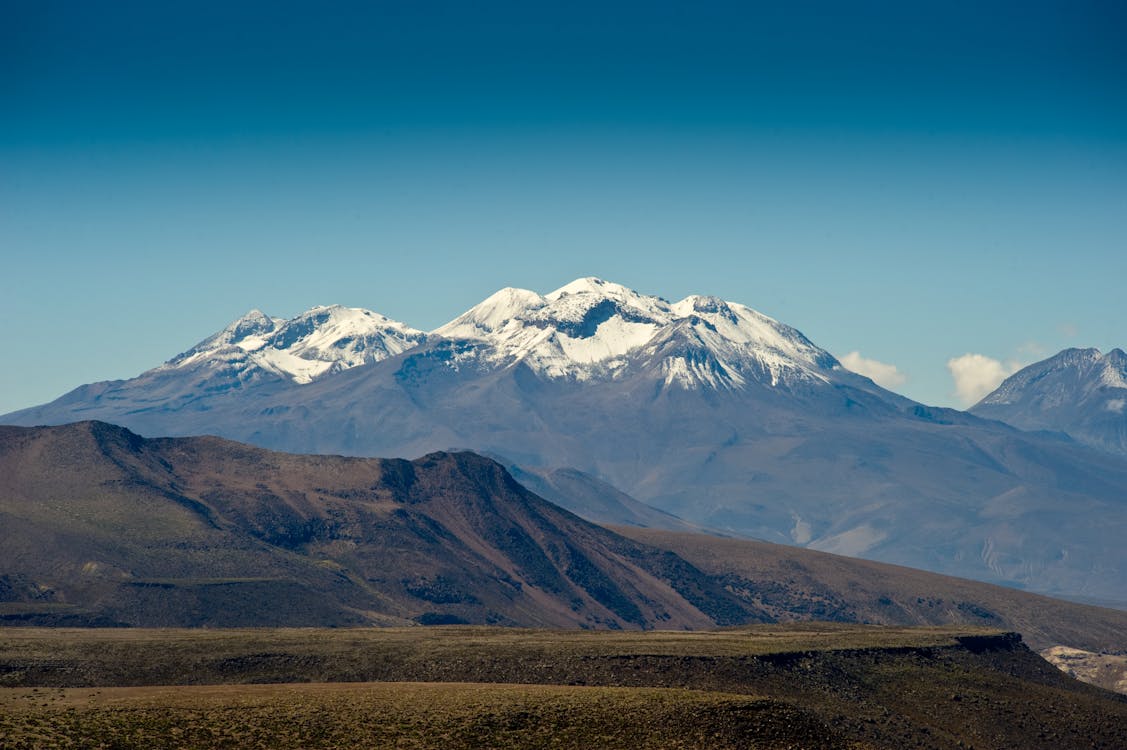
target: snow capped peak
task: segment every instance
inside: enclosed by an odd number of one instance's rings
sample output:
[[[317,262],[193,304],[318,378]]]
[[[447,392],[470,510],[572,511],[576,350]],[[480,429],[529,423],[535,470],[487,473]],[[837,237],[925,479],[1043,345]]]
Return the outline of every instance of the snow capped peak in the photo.
[[[649,320],[667,321],[671,316],[670,305],[664,300],[655,296],[645,295],[619,284],[592,277],[584,277],[576,280],[544,296],[558,317],[573,318],[597,306],[607,309],[614,307],[624,314]]]
[[[741,388],[749,377],[775,385],[795,378],[825,380],[824,372],[837,364],[833,357],[813,345],[797,331],[747,307],[708,296],[691,296],[673,305],[658,297],[641,294],[624,286],[593,277],[578,279],[544,296],[522,289],[505,288],[433,333],[447,337],[479,340],[491,345],[483,356],[495,366],[511,366],[521,361],[542,375],[582,380],[600,377],[617,377],[641,367],[646,360],[666,374],[666,383],[688,387]]]
[[[480,335],[492,333],[510,321],[519,318],[525,312],[543,307],[547,302],[545,298],[532,291],[513,287],[506,287],[490,296],[454,320],[437,329],[432,333],[450,338],[476,338]]]
[[[332,305],[314,307],[290,319],[272,318],[257,310],[251,311],[193,348],[169,361],[163,368],[184,368],[190,366],[233,369],[240,372],[265,371],[301,383],[307,383],[323,375],[393,356],[424,341],[426,335],[399,322],[365,309]]]
[[[594,277],[583,277],[575,280],[546,295],[546,300],[555,301],[564,296],[574,294],[594,294],[614,298],[628,298],[641,296],[635,291],[621,285]]]
[[[692,312],[703,313],[730,313],[730,308],[725,301],[715,296],[691,295],[672,306],[679,315],[686,316]]]
[[[262,346],[267,337],[275,331],[285,320],[267,316],[256,308],[233,321],[218,332],[200,342],[195,346],[170,360],[165,366],[170,367],[181,367],[224,351],[231,355],[237,355],[238,350],[256,349]]]
[[[248,339],[253,339],[270,334],[284,321],[269,317],[257,309],[253,309],[234,321],[219,332],[203,342],[199,346],[210,344],[214,345],[231,344],[237,345]]]
[[[1049,358],[1029,365],[1005,379],[997,389],[981,400],[980,405],[1010,405],[1026,399],[1030,393],[1038,393],[1037,398],[1055,405],[1081,398],[1081,394],[1096,388],[1127,388],[1127,357],[1120,349],[1112,349],[1106,356],[1097,348],[1068,348]]]
[[[227,326],[224,330],[232,330],[248,328],[272,328],[276,322],[276,320],[267,316],[257,308],[254,308]]]
[[[1127,357],[1122,350],[1113,349],[1105,355],[1097,348],[1069,348],[1041,361],[1029,365],[1005,379],[998,387],[969,410],[976,415],[1001,420],[1021,429],[1037,430],[1046,429],[1066,433],[1079,442],[1116,453],[1127,454],[1127,366]]]

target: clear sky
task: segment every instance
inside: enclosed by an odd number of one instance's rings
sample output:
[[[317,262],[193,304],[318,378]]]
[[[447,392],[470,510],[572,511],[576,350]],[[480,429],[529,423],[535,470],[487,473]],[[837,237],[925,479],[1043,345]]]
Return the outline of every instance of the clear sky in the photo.
[[[931,404],[960,405],[974,384],[1069,346],[1127,347],[1127,4],[1120,2],[747,2],[545,3],[33,2],[4,2],[0,53],[0,413],[46,401],[86,381],[130,377],[184,350],[251,308],[287,318],[318,303],[367,307],[425,330],[438,326],[504,285],[546,291],[591,274],[673,300],[698,292],[742,302],[796,327],[834,355],[892,365],[897,391]],[[962,377],[962,401],[950,369]]]

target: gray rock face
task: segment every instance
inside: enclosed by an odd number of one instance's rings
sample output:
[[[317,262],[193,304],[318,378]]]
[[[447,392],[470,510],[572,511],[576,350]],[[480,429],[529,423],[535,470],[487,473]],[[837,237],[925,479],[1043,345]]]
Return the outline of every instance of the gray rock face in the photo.
[[[230,367],[207,360],[209,379],[194,370],[159,368],[130,381],[84,386],[53,403],[0,418],[23,425],[98,419],[121,424],[144,435],[214,434],[284,451],[409,457],[454,447],[494,453],[543,478],[559,468],[572,468],[691,523],[740,534],[1063,595],[1126,603],[1127,595],[1127,460],[1051,436],[1027,433],[969,414],[919,405],[852,373],[793,329],[743,306],[703,296],[672,303],[596,279],[582,279],[546,296],[522,290],[504,290],[397,354],[313,377],[306,384],[259,369],[237,378],[238,356]]]
[[[1067,349],[1048,359],[1029,366],[1014,374],[970,410],[975,415],[1003,421],[1025,430],[1040,430],[1062,432],[1078,442],[1127,457],[1127,354],[1116,348],[1105,354],[1093,349]]]

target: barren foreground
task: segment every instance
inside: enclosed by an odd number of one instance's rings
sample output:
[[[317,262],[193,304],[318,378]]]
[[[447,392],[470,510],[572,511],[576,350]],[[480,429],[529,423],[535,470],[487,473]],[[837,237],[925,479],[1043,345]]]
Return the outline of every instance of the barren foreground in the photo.
[[[349,747],[756,748],[1121,748],[1127,746],[1127,699],[1072,680],[1027,649],[1016,636],[996,631],[934,628],[918,629],[811,624],[697,632],[594,632],[466,628],[299,630],[0,630],[0,694],[0,748],[345,748]]]

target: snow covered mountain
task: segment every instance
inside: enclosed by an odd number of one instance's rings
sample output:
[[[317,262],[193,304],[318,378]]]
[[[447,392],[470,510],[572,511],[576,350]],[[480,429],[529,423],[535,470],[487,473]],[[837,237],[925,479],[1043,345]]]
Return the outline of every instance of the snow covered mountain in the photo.
[[[1000,420],[1025,430],[1043,430],[1063,432],[1079,442],[1108,451],[1127,455],[1127,354],[1115,348],[1105,355],[1095,348],[1065,350],[1050,358],[1026,367],[1008,378],[993,392],[970,409],[972,413],[987,418]]]
[[[361,365],[392,357],[426,341],[426,334],[372,311],[335,305],[315,307],[288,320],[268,316],[255,309],[167,362],[130,379],[86,384],[50,403],[1,417],[11,424],[58,424],[81,419],[98,419],[135,426],[152,434],[189,434],[192,413],[222,412],[224,404],[262,397]]]
[[[655,296],[642,295],[623,286],[595,278],[581,278],[544,296],[528,290],[505,288],[432,333],[447,338],[478,340],[490,345],[484,356],[490,367],[524,364],[542,376],[580,380],[622,377],[630,372],[632,362],[649,361],[659,368],[666,384],[686,387],[739,388],[750,378],[768,380],[773,386],[807,380],[828,382],[826,371],[842,369],[833,357],[807,340],[801,333],[745,306],[710,297],[692,296],[673,304]]]
[[[315,307],[289,320],[269,317],[257,310],[251,311],[222,330],[166,363],[158,371],[190,369],[202,363],[233,366],[243,369],[257,368],[300,384],[308,383],[322,376],[396,355],[425,341],[424,333],[372,311],[335,305]]]
[[[1050,436],[1023,432],[974,415],[920,405],[846,369],[796,330],[742,305],[698,295],[673,303],[588,277],[546,294],[505,288],[428,335],[364,311],[320,307],[288,322],[253,313],[167,363],[130,380],[84,386],[49,404],[0,417],[0,422],[32,426],[98,418],[149,436],[212,434],[290,452],[415,457],[437,450],[468,449],[493,454],[540,477],[570,469],[699,526],[1038,590],[1127,604],[1127,549],[1117,541],[1127,535],[1127,460]]]

